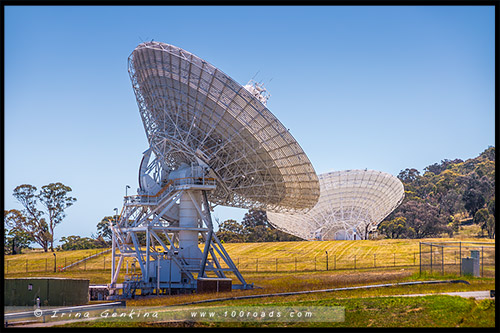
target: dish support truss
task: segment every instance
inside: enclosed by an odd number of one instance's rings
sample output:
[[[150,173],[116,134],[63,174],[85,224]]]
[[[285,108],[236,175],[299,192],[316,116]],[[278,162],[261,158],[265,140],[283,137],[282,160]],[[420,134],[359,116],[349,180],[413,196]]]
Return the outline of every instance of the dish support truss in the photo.
[[[227,278],[226,274],[233,274],[240,283],[231,285],[233,289],[251,289],[254,284],[247,284],[214,232],[206,192],[215,189],[215,179],[205,177],[186,177],[171,180],[155,195],[138,195],[125,197],[123,208],[117,223],[111,225],[112,235],[112,267],[110,288],[110,299],[133,297],[139,288],[142,295],[180,293],[196,290],[198,277],[206,277]],[[141,274],[126,274],[124,283],[117,284],[119,275],[128,257],[140,266]],[[199,236],[205,244],[203,252],[198,248]]]

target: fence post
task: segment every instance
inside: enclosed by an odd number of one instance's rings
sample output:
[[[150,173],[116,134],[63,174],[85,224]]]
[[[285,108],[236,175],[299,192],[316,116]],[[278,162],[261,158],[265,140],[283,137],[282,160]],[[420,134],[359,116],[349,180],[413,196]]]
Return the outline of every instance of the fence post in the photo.
[[[444,275],[444,246],[440,247],[442,248],[441,255],[442,253],[442,275]]]
[[[460,273],[459,273],[461,277],[462,272],[461,268],[462,266],[461,261],[462,263],[461,252],[462,254],[461,249],[461,240],[459,243],[459,269]]]
[[[433,256],[432,242],[430,245],[430,271],[432,275],[433,264],[433,260],[432,262]]]
[[[484,250],[482,245],[481,247],[481,277],[484,277],[484,260],[483,258],[484,254]]]
[[[421,257],[421,242],[419,242],[419,274],[420,276],[422,272]]]

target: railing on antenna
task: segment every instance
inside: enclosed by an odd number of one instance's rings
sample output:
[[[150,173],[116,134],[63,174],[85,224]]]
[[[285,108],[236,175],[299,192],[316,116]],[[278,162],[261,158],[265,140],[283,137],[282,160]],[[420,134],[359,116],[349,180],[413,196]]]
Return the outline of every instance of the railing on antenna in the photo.
[[[146,205],[152,205],[158,203],[175,189],[179,186],[192,185],[202,185],[215,186],[216,182],[215,178],[205,177],[187,177],[183,178],[179,178],[171,180],[155,195],[138,195],[126,196],[124,199],[125,205],[141,204]]]

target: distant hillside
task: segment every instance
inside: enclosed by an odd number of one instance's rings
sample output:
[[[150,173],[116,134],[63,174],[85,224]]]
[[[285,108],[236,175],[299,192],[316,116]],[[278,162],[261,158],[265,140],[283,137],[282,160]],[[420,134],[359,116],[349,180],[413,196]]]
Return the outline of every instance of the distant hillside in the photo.
[[[481,226],[481,232],[489,237],[494,239],[495,225],[495,147],[489,147],[478,156],[464,161],[460,159],[450,160],[446,159],[425,167],[423,175],[415,168],[407,168],[399,173],[398,178],[403,182],[405,189],[405,198],[403,202],[379,227],[379,231],[391,238],[411,238],[434,237],[445,233],[451,235],[458,230],[461,220],[468,219]]]

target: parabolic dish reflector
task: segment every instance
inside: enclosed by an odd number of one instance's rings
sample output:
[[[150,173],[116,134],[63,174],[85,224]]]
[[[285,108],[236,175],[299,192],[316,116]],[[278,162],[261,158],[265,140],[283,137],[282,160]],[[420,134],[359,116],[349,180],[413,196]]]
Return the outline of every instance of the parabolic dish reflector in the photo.
[[[298,211],[312,209],[319,197],[319,181],[312,165],[300,146],[288,131],[266,107],[264,99],[239,84],[214,66],[193,54],[174,46],[158,42],[148,42],[138,45],[129,58],[129,72],[149,144],[167,172],[177,169],[182,164],[198,163],[208,166],[217,183],[217,188],[209,193],[209,201],[215,204],[245,208],[258,208],[270,211]]]
[[[270,223],[280,230],[307,240],[354,239],[357,234],[356,240],[366,238],[367,230],[374,228],[400,204],[404,197],[404,187],[400,180],[392,175],[383,172],[371,170],[347,170],[327,173],[319,175],[320,188],[321,192],[320,197],[314,208],[304,214],[289,214],[268,212],[267,216]]]

